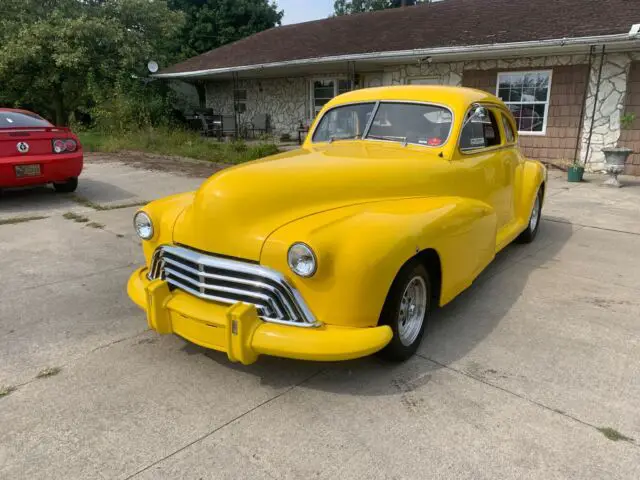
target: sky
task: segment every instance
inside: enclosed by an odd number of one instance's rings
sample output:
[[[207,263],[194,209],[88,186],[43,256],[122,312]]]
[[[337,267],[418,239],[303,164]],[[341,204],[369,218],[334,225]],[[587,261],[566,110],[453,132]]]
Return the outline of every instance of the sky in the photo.
[[[283,25],[313,20],[326,18],[333,13],[333,8],[334,0],[276,0],[279,9],[284,10]]]

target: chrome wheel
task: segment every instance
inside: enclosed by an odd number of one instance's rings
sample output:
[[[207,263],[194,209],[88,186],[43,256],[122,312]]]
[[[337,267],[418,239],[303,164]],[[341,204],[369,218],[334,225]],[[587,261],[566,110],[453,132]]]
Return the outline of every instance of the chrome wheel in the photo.
[[[530,229],[533,233],[535,231],[538,225],[540,217],[540,196],[539,193],[536,197],[531,216],[529,227],[530,225]]]
[[[409,346],[413,344],[420,333],[424,319],[427,307],[427,288],[423,279],[419,276],[414,276],[408,283],[403,294],[398,315],[398,333],[401,343],[405,346]]]

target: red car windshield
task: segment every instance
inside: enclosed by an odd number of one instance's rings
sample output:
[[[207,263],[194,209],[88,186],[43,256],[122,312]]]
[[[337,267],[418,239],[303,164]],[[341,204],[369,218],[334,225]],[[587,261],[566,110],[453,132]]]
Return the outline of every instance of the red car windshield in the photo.
[[[35,114],[26,112],[6,111],[0,111],[0,129],[11,128],[38,127],[51,127],[52,125],[46,120]]]

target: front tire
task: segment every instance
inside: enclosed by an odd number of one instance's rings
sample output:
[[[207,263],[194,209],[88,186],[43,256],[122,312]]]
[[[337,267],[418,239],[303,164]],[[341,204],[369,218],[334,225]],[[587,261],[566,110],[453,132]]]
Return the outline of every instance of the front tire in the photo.
[[[541,220],[543,190],[540,188],[537,194],[527,227],[516,239],[516,243],[531,243],[535,238],[538,232]]]
[[[423,337],[431,304],[431,284],[428,272],[423,265],[416,261],[412,261],[401,269],[393,283],[384,306],[379,323],[381,325],[389,325],[393,332],[392,341],[378,354],[383,358],[393,361],[404,361],[410,358],[416,351],[420,344]]]
[[[69,193],[73,192],[77,189],[78,183],[78,178],[74,177],[67,180],[68,181],[57,183],[53,183],[54,189],[59,193]]]

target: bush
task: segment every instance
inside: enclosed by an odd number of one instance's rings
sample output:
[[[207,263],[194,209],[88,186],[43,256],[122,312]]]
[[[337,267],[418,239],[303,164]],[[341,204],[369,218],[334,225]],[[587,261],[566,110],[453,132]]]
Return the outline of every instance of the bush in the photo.
[[[145,151],[145,152],[185,157],[223,163],[240,163],[257,159],[280,152],[275,144],[259,144],[248,146],[245,142],[238,140],[227,143],[221,143],[214,140],[203,138],[197,133],[180,129],[173,129],[165,127],[142,129],[137,131],[118,133],[105,133],[93,130],[79,132],[80,140],[85,150],[95,152],[113,152],[125,150]]]

